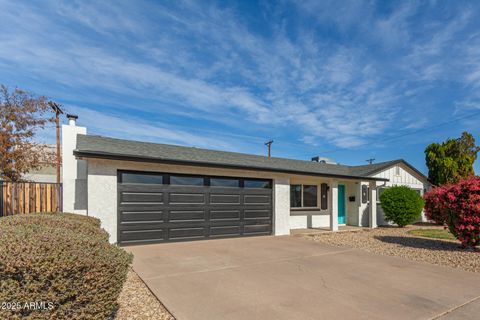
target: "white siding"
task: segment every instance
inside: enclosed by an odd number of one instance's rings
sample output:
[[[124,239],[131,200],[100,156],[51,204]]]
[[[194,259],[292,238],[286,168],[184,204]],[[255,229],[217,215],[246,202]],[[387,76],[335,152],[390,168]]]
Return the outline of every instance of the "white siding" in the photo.
[[[418,178],[416,173],[412,170],[406,166],[402,164],[398,164],[378,173],[372,176],[376,177],[390,179],[387,183],[388,186],[397,185],[405,185],[409,186],[413,188],[423,189],[424,183]],[[396,169],[397,165],[399,168],[399,175],[396,174]]]
[[[415,171],[411,169],[407,166],[402,163],[400,163],[382,171],[374,175],[374,177],[377,177],[389,179],[389,182],[377,182],[377,188],[383,186],[389,187],[396,185],[402,185],[407,186],[413,189],[421,190],[421,194],[423,195],[425,189],[428,190],[431,188],[431,184],[422,177],[419,176]],[[377,221],[378,225],[385,225],[389,224],[386,220],[385,222],[384,214],[379,202],[377,202]],[[422,214],[421,221],[425,222],[426,220],[424,212]],[[397,173],[397,166],[399,171],[397,175]]]

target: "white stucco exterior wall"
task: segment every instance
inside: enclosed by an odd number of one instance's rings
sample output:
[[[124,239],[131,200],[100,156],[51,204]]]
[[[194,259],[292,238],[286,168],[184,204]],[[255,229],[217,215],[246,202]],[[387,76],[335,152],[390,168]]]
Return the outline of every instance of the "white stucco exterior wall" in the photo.
[[[274,180],[274,235],[290,235],[290,179],[286,178],[278,178]]]
[[[376,205],[371,205],[369,208],[369,227],[372,228],[376,228],[377,226],[377,209],[376,200],[377,196],[376,182],[372,180],[369,184],[369,197],[372,203]]]
[[[369,225],[369,202],[365,203],[362,202],[362,186],[369,186],[369,182],[363,181],[357,185],[358,187],[356,190],[356,202],[358,219],[357,226],[366,227],[370,226]]]
[[[77,136],[79,134],[87,134],[87,128],[73,125],[62,125],[62,172],[63,194],[63,211],[81,214],[87,214],[87,165],[86,161],[76,159],[72,152],[76,148]]]
[[[331,201],[330,199],[331,205],[330,226],[329,226],[331,231],[337,231],[338,229],[338,181],[334,180],[330,180],[330,193]]]
[[[320,228],[329,228],[330,224],[331,206],[331,202],[330,191],[327,192],[327,210],[320,210],[321,197],[320,190],[322,183],[330,184],[330,180],[326,178],[320,177],[309,176],[291,175],[290,182],[291,185],[316,185],[318,190],[317,197],[318,208],[290,208],[290,204],[289,202],[290,218],[290,228],[293,229]]]
[[[117,168],[104,161],[88,160],[88,215],[95,217],[101,220],[101,225],[110,235],[110,242],[113,243],[117,242]]]

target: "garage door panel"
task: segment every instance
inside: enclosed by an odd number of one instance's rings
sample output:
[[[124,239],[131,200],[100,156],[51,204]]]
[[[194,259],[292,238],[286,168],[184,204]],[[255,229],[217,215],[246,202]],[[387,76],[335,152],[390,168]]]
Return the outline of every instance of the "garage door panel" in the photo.
[[[224,204],[240,205],[241,196],[238,194],[221,194],[213,193],[215,194],[210,193],[210,204],[214,205],[215,204],[225,205]]]
[[[151,211],[144,210],[140,211],[121,211],[120,213],[121,217],[121,221],[163,221],[164,219],[164,212],[162,211]]]
[[[253,205],[260,204],[270,204],[271,202],[271,197],[268,195],[244,195],[244,204],[246,205],[255,204]]]
[[[162,204],[164,203],[164,193],[162,192],[147,192],[129,191],[125,191],[121,193],[121,200],[120,200],[122,204],[127,203],[145,203],[145,202],[149,203]]]
[[[244,212],[244,218],[247,219],[270,219],[271,215],[271,210],[267,209],[252,209],[254,210],[249,209],[245,209]]]
[[[232,220],[240,220],[240,217],[241,213],[239,209],[237,210],[228,210],[228,208],[227,208],[223,210],[211,209],[210,212],[210,221]]]
[[[184,228],[173,228],[169,229],[169,239],[173,240],[176,239],[197,238],[204,238],[206,234],[205,233],[205,228],[195,227],[196,228],[191,227],[188,227]]]
[[[165,232],[163,229],[144,229],[140,230],[125,230],[121,231],[120,236],[123,242],[129,242],[136,241],[134,242],[145,241],[160,241],[164,240],[164,236]]]
[[[169,196],[169,204],[205,204],[205,194],[201,193],[170,193]]]
[[[216,226],[210,227],[210,237],[215,237],[234,236],[240,236],[241,232],[241,227],[237,225],[232,225],[228,226]]]
[[[144,221],[122,221],[119,225],[119,230],[122,231],[137,230],[158,229],[166,229],[167,225],[164,221],[160,220],[146,220]]]
[[[169,221],[175,222],[178,221],[180,222],[185,221],[195,221],[197,220],[202,221],[206,219],[206,211],[204,210],[170,210],[169,215]]]
[[[256,233],[269,234],[271,233],[271,225],[269,224],[256,224],[252,225],[244,225],[244,233],[247,234],[252,234]]]

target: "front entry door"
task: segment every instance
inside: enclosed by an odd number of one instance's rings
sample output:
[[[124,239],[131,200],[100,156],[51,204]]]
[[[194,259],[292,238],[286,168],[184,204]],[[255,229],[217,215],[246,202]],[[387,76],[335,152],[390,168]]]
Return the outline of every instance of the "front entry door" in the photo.
[[[345,224],[345,186],[343,185],[338,185],[338,223],[341,224]]]

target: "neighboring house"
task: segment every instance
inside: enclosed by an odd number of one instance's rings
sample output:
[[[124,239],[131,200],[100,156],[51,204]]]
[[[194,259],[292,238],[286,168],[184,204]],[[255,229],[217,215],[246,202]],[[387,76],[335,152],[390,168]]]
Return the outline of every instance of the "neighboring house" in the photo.
[[[328,228],[335,231],[342,225],[362,226],[374,228],[384,220],[376,206],[368,206],[368,199],[377,199],[377,191],[393,184],[406,184],[419,190],[428,189],[430,185],[424,176],[405,161],[401,160],[362,166],[348,166],[317,161],[305,161],[186,147],[116,139],[86,134],[86,128],[75,126],[75,119],[70,119],[70,124],[62,126],[63,146],[63,191],[64,211],[85,214],[98,217],[110,235],[110,240],[124,245],[159,242],[260,235],[288,235],[291,229],[306,228]]]
[[[56,183],[56,163],[51,161],[44,160],[41,164],[40,168],[32,170],[27,173],[22,175],[22,179],[26,181],[32,182],[43,183]],[[56,145],[47,145],[48,152],[54,154],[56,153]]]
[[[22,176],[23,179],[30,182],[47,183],[56,183],[56,169],[55,164],[45,164],[40,168],[36,170],[33,170],[27,173]]]

